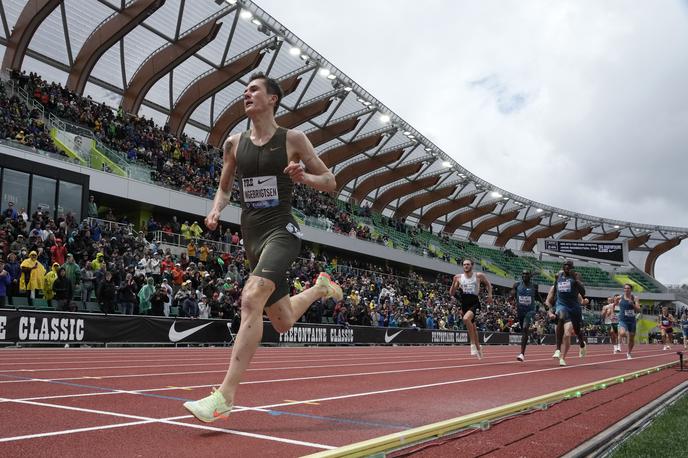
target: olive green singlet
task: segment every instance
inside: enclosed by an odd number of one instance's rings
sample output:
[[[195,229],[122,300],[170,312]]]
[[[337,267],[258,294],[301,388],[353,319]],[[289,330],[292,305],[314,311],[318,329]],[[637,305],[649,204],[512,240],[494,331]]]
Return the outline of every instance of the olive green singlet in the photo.
[[[251,141],[249,130],[241,135],[236,154],[236,172],[239,182],[242,212],[241,217],[241,228],[246,252],[252,274],[275,282],[276,289],[265,305],[269,306],[289,293],[289,287],[286,280],[286,272],[300,253],[301,245],[301,232],[292,214],[292,198],[294,183],[284,171],[288,164],[286,140],[287,130],[279,126],[271,139],[264,146],[257,146]]]

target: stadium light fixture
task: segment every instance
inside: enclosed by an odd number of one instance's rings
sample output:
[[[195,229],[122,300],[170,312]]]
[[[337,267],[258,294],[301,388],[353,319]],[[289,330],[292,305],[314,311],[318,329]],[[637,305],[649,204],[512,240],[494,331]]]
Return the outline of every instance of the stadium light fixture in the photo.
[[[619,225],[615,225],[613,226],[615,229],[619,229],[621,227]]]
[[[452,165],[450,161],[446,161],[446,160],[442,162],[442,166],[447,168],[452,166],[450,165]]]
[[[537,208],[536,211],[538,213],[542,213],[544,210],[540,208]]]
[[[407,136],[411,134],[411,132],[409,131],[404,131],[403,134]]]
[[[294,56],[298,56],[301,54],[301,50],[297,47],[291,47],[289,51],[290,54]]]
[[[231,5],[235,5],[237,2],[237,0],[226,0],[227,3]]]
[[[495,198],[499,198],[504,197],[500,193],[496,191],[492,191],[491,193],[491,197]]]
[[[432,148],[428,147],[426,147],[424,148],[426,152],[428,152],[432,151]]]
[[[331,73],[328,76],[327,74],[327,79],[332,80],[336,79],[336,75],[335,75]]]
[[[352,91],[352,87],[348,86],[345,86],[343,89],[345,90],[343,91],[350,92]]]
[[[330,70],[326,68],[320,68],[319,70],[319,74],[324,77],[326,77],[330,75]]]
[[[257,26],[261,26],[263,24],[256,18],[252,19],[251,22]]]
[[[241,18],[247,20],[251,19],[253,16],[253,14],[249,11],[245,9],[242,9],[240,15]]]
[[[389,115],[385,114],[382,114],[379,119],[382,123],[386,123],[390,122],[391,119]]]
[[[309,56],[305,54],[301,53],[300,55],[301,59],[306,61],[307,60],[309,59]]]

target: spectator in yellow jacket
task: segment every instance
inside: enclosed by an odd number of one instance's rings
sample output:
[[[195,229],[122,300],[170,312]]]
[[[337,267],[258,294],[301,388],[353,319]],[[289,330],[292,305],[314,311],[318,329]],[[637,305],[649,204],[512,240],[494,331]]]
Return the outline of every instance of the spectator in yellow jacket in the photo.
[[[101,265],[105,262],[104,259],[104,254],[100,252],[96,254],[96,259],[91,262],[91,266],[94,272],[96,272],[100,271],[101,267]]]
[[[191,230],[188,221],[184,221],[180,228],[181,233],[184,242],[188,241],[191,237]]]
[[[194,221],[190,228],[191,233],[194,238],[200,238],[203,233],[202,229],[199,225],[197,221]]]
[[[31,251],[28,258],[22,261],[20,265],[21,272],[20,276],[19,287],[20,291],[24,291],[27,292],[29,306],[33,306],[33,300],[35,297],[35,291],[43,288],[43,283],[45,275],[45,269],[41,263],[37,259],[38,255],[36,251]]]
[[[44,280],[44,288],[43,286],[44,298],[48,301],[48,305],[51,306],[51,302],[55,295],[53,289],[53,285],[58,275],[58,270],[60,266],[58,263],[53,263],[50,271],[45,275]]]

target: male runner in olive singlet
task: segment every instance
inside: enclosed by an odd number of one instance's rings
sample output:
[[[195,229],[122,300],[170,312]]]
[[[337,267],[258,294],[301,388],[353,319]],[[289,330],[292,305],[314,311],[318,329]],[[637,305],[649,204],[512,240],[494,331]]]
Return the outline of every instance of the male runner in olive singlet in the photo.
[[[274,80],[260,73],[252,75],[244,93],[244,110],[251,123],[251,130],[233,135],[224,143],[224,162],[219,185],[212,209],[206,217],[205,224],[211,231],[217,227],[221,212],[229,202],[235,173],[239,181],[242,211],[241,225],[246,253],[252,272],[242,291],[241,302],[241,324],[234,343],[229,368],[220,387],[209,396],[198,401],[184,403],[184,407],[201,421],[208,422],[227,417],[233,406],[236,390],[262,338],[264,308],[276,332],[285,333],[306,312],[312,303],[321,298],[330,297],[342,300],[342,290],[326,273],[321,273],[313,286],[297,295],[289,297],[289,286],[286,281],[286,272],[300,252],[302,234],[292,215],[291,203],[294,183],[300,183],[325,192],[333,192],[336,187],[334,176],[316,154],[311,143],[303,132],[283,128],[276,125],[275,114],[283,94],[279,84]]]

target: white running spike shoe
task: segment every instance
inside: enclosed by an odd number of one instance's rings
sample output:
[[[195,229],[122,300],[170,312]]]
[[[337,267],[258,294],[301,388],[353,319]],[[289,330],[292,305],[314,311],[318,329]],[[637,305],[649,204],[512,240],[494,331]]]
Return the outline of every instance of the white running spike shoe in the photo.
[[[196,401],[189,401],[184,403],[183,406],[185,408],[199,420],[206,423],[210,423],[220,419],[227,419],[233,407],[232,403],[227,403],[224,397],[220,391],[214,388],[211,395]]]

